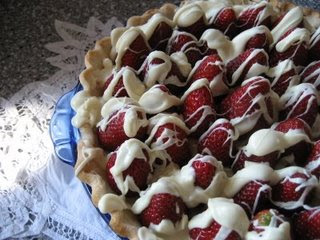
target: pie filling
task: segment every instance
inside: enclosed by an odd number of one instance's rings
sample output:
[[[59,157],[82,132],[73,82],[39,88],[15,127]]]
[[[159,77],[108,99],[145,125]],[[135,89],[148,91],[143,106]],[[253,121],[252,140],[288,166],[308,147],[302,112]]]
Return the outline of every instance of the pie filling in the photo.
[[[320,239],[320,212],[318,195],[320,170],[320,137],[319,97],[320,84],[320,19],[305,14],[300,7],[294,7],[284,12],[267,1],[238,5],[226,0],[218,1],[188,1],[176,9],[173,5],[166,5],[162,8],[131,19],[127,27],[114,29],[109,37],[98,42],[95,49],[88,52],[86,59],[86,70],[79,76],[84,89],[73,97],[71,104],[76,113],[71,123],[81,131],[81,140],[78,145],[78,161],[75,170],[80,179],[91,186],[93,202],[102,213],[110,213],[112,217],[110,225],[119,234],[132,239],[150,240],[169,239],[224,240],[241,239],[290,240],[294,236],[300,239]]]

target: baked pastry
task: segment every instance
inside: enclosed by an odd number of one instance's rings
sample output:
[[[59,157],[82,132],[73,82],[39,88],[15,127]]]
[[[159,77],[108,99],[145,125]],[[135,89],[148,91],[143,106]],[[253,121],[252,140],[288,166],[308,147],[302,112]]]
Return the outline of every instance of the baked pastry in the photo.
[[[179,7],[169,4],[129,19],[126,27],[114,29],[110,36],[98,41],[94,49],[89,51],[85,58],[86,68],[79,78],[84,89],[74,96],[71,104],[76,113],[71,123],[80,129],[81,139],[78,143],[78,157],[75,169],[77,176],[92,188],[92,200],[102,213],[111,213],[110,225],[117,234],[132,239],[222,239],[292,239],[292,232],[301,239],[320,239],[319,227],[317,190],[320,169],[319,152],[320,121],[319,112],[320,20],[317,13],[288,4],[275,1],[243,1],[213,0],[185,2]],[[315,216],[315,221],[308,223]]]

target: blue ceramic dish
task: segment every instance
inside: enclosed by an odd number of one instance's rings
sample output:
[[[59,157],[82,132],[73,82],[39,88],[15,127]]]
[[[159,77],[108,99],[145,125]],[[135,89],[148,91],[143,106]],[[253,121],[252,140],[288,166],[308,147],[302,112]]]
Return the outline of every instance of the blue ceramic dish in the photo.
[[[49,132],[53,143],[55,152],[59,159],[69,165],[74,166],[76,162],[77,158],[77,143],[80,138],[80,134],[78,129],[72,126],[71,121],[72,118],[75,114],[70,105],[71,98],[79,91],[83,89],[79,82],[72,90],[61,97],[58,101],[56,105],[55,111],[51,119]],[[109,214],[103,214],[97,209],[101,216],[107,224],[109,224],[111,217]],[[88,194],[91,195],[91,189],[89,185],[84,184],[84,187]],[[119,236],[119,239],[128,240],[128,239]]]

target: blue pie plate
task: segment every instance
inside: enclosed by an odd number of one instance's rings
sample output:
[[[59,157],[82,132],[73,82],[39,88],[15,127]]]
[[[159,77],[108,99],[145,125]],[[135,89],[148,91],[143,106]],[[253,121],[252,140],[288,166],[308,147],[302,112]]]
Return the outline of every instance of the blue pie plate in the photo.
[[[70,105],[70,102],[73,96],[78,92],[82,90],[82,86],[79,82],[73,89],[61,97],[58,101],[53,115],[51,119],[49,132],[53,143],[55,152],[59,159],[69,165],[75,166],[77,158],[77,143],[80,138],[80,134],[78,129],[72,126],[71,121],[72,118],[75,114]],[[101,216],[107,224],[109,224],[111,217],[109,214],[103,214],[97,209]],[[91,189],[89,185],[83,184],[86,191],[91,197]],[[121,240],[127,240],[129,239],[118,236]]]

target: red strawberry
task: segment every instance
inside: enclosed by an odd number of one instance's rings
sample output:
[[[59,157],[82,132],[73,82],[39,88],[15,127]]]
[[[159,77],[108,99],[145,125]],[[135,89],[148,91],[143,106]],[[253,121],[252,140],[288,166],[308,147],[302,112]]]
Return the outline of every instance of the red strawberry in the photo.
[[[205,57],[195,65],[194,69],[191,72],[189,76],[189,80],[190,84],[201,78],[206,78],[209,82],[214,81],[219,81],[216,78],[220,73],[223,79],[224,71],[224,66],[222,61],[220,57],[216,54],[214,55],[210,55]]]
[[[208,21],[209,23],[209,27],[211,27],[219,30],[224,33],[228,36],[231,37],[235,36],[235,31],[236,15],[234,11],[231,7],[224,7],[216,14],[214,18],[211,17]]]
[[[140,190],[144,190],[147,186],[147,180],[149,175],[151,171],[151,168],[149,162],[149,157],[148,152],[144,149],[142,149],[143,152],[145,156],[145,159],[139,158],[134,158],[128,168],[124,170],[121,174],[122,174],[123,181],[125,181],[126,177],[129,176],[133,178],[134,182],[138,188]],[[111,154],[108,158],[108,159],[106,167],[107,173],[107,181],[112,190],[119,194],[125,194],[136,191],[136,189],[133,189],[119,188],[115,180],[111,170],[112,168],[116,163],[116,161],[120,161],[124,159],[117,159],[117,153],[121,149],[120,145],[120,149],[112,153]]]
[[[319,178],[320,178],[320,140],[319,140],[315,142],[310,153],[308,157],[306,166],[305,167],[307,170],[311,172],[311,173]]]
[[[222,100],[220,107],[221,114],[225,117],[230,120],[237,118],[237,119],[242,118],[236,122],[239,123],[246,120],[245,116],[249,116],[254,113],[258,111],[263,111],[264,109],[262,105],[263,103],[267,104],[268,112],[265,113],[265,115],[269,115],[270,118],[273,118],[271,102],[267,101],[270,90],[270,82],[266,79],[262,77],[254,77],[247,80],[240,86],[236,88],[228,95]]]
[[[158,193],[153,195],[149,204],[142,212],[140,215],[141,224],[148,227],[151,224],[159,224],[163,220],[170,220],[174,224],[182,219],[186,208],[184,203],[181,198],[173,195],[169,193]]]
[[[201,153],[207,153],[213,156],[223,163],[224,166],[230,166],[230,161],[232,157],[233,143],[237,138],[234,127],[228,120],[224,119],[219,119],[213,123],[207,131],[199,138],[198,151]]]
[[[248,7],[241,12],[237,20],[237,24],[240,29],[244,30],[249,29],[255,26],[261,25],[265,25],[270,28],[271,22],[271,15],[269,14],[263,14],[264,11],[266,11],[266,6],[265,2],[260,4],[256,4]]]
[[[274,167],[277,161],[279,156],[279,152],[277,151],[272,152],[263,156],[257,156],[253,154],[248,154],[244,149],[240,149],[236,156],[236,157],[232,165],[232,170],[235,172],[243,168],[244,168],[245,162],[245,161],[252,162],[263,163],[267,163],[272,167]]]
[[[172,27],[165,22],[160,22],[149,39],[148,41],[150,46],[153,50],[158,50],[165,51],[168,41],[173,31]]]
[[[306,67],[300,75],[302,80],[302,82],[310,83],[314,85],[317,90],[320,91],[320,60],[311,63]]]
[[[265,49],[263,50],[268,51],[269,45],[268,39],[265,33],[259,33],[261,34],[256,34],[256,35],[250,38],[246,44],[245,49],[256,48],[254,49],[258,48]]]
[[[298,165],[303,165],[310,151],[311,147],[310,139],[311,135],[310,129],[308,125],[302,120],[298,118],[293,118],[282,121],[278,124],[275,129],[276,130],[281,132],[286,133],[292,130],[296,132],[299,131],[298,135],[304,135],[305,137],[306,138],[286,149],[282,156],[287,156],[293,154],[295,161]]]
[[[293,231],[296,238],[294,239],[313,240],[320,239],[320,211],[319,207],[315,207],[317,208],[307,209],[295,214],[293,217],[292,226]]]
[[[152,150],[158,150],[165,151],[169,156],[169,160],[172,161],[181,166],[186,163],[190,156],[189,148],[188,147],[187,134],[186,130],[180,127],[173,122],[168,121],[164,124],[159,126],[157,125],[155,126],[156,130],[153,136],[150,142]]]
[[[194,228],[190,230],[189,231],[189,235],[192,240],[204,240],[215,239],[219,232],[222,227],[219,223],[214,220],[213,220],[211,224],[208,227],[204,228]],[[225,234],[223,240],[241,240],[241,238],[239,234],[235,231],[233,230],[225,236]]]
[[[202,58],[202,54],[200,49],[198,46],[198,41],[196,37],[191,34],[186,32],[182,32],[175,30],[170,38],[168,43],[167,52],[171,55],[172,53],[181,51],[185,53],[187,57],[190,64],[193,65],[200,59]]]
[[[293,61],[296,66],[305,66],[308,62],[308,54],[307,49],[306,42],[297,42],[291,43],[289,42],[285,45],[289,45],[289,48],[281,52],[277,52],[277,47],[280,41],[285,41],[287,37],[288,39],[290,34],[304,34],[300,32],[303,29],[297,28],[296,27],[290,29],[280,37],[276,44],[273,48],[270,53],[270,57],[269,62],[272,67],[277,65],[278,63],[287,59],[289,59]]]
[[[216,167],[212,164],[210,162],[206,162],[198,160],[197,160],[192,163],[192,167],[194,168],[195,172],[195,185],[205,189],[209,186],[212,181],[214,174],[215,176]]]
[[[272,49],[270,53],[270,58],[269,63],[270,61],[270,66],[274,67],[275,66],[281,61],[283,61],[287,59],[289,59],[293,61],[295,65],[300,66],[305,66],[308,62],[307,55],[307,49],[305,45],[303,44],[297,44],[299,45],[294,45],[288,48],[286,51],[282,52],[277,52],[275,48]]]
[[[182,98],[183,101],[182,112],[186,125],[190,128],[194,135],[199,136],[207,130],[209,126],[215,119],[215,112],[213,106],[213,98],[210,90],[208,87],[208,80],[202,79],[193,83],[190,87],[185,93]]]
[[[247,214],[251,215],[253,214],[259,209],[263,208],[268,201],[271,190],[271,189],[267,182],[262,181],[258,180],[252,180],[244,186],[241,189],[233,198],[235,203],[239,204],[241,206],[246,210]]]
[[[251,74],[250,70],[252,66],[258,64],[266,67],[262,70],[267,71],[268,61],[268,56],[266,52],[262,49],[248,49],[235,58],[229,61],[226,66],[227,72],[228,84],[231,86],[241,83],[244,79],[251,77],[252,72]],[[246,64],[239,75],[234,74],[238,69],[244,62]],[[255,71],[255,76],[259,75],[260,74],[264,72],[256,73]]]
[[[309,56],[310,56],[312,60],[317,61],[315,60],[320,60],[320,27],[318,27],[318,28],[312,35],[310,41]]]
[[[279,103],[280,103],[280,113],[279,115],[281,120],[292,118],[299,118],[303,120],[311,127],[312,127],[315,121],[318,111],[318,94],[316,90],[312,84],[306,83],[302,83],[292,87],[287,90],[285,94],[281,96]]]
[[[144,61],[150,50],[149,46],[144,38],[140,33],[129,45],[129,46],[124,53],[121,59],[121,66],[127,66],[131,67],[136,70],[138,70]]]
[[[294,64],[291,60],[287,60],[280,62],[278,65],[273,68],[269,70],[268,75],[271,81],[271,86],[272,90],[278,94],[280,96],[282,96],[288,88],[299,83],[299,76],[298,76],[296,68]]]
[[[117,82],[112,93],[112,96],[117,97],[129,97],[127,92],[124,86],[123,81],[123,77],[117,78],[116,80],[113,73],[106,81],[104,87],[104,91],[109,87],[110,83],[114,80],[118,81]]]
[[[111,113],[110,116],[102,120],[98,125],[97,133],[99,142],[103,148],[109,151],[113,151],[125,141],[130,138],[134,137],[140,140],[144,138],[146,131],[147,121],[145,112],[141,108],[137,109],[133,106],[127,105],[123,109],[117,110]],[[137,118],[132,121],[138,121],[142,124],[134,136],[128,136],[125,131],[124,126],[125,118],[127,112],[137,114]]]
[[[283,223],[286,221],[284,216],[280,214],[277,210],[273,209],[266,209],[257,213],[252,220],[251,223],[249,230],[251,231],[255,231],[259,233],[265,231],[266,227],[270,227],[277,228]]]
[[[278,170],[282,179],[276,184],[272,188],[272,203],[281,208],[290,210],[295,209],[302,206],[309,192],[318,184],[316,177],[311,175],[302,168],[292,167],[288,167],[282,170]],[[294,169],[297,168],[297,170]]]

